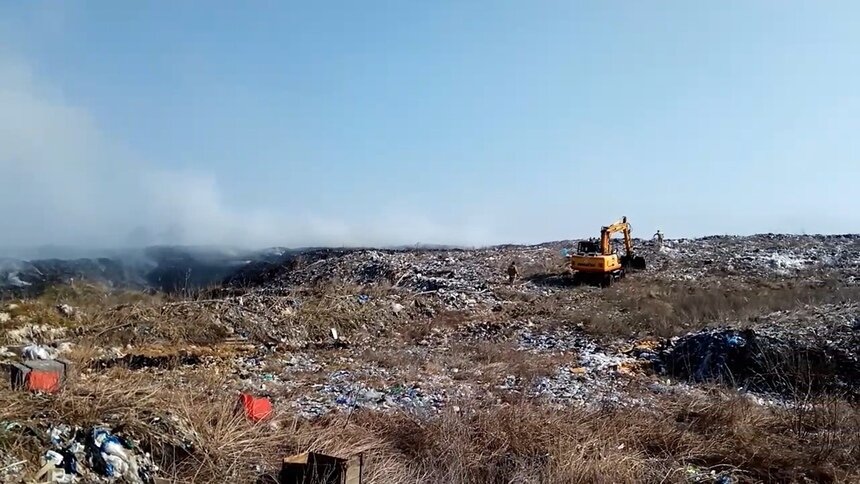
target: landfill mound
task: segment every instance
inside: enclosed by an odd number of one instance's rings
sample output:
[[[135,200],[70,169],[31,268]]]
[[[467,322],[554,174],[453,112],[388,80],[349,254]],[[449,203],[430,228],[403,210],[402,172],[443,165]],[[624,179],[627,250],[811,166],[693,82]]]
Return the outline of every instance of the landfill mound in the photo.
[[[239,271],[225,281],[227,285],[234,286],[277,288],[312,285],[333,281],[347,282],[357,284],[385,284],[418,292],[463,289],[478,290],[486,288],[486,282],[496,277],[494,257],[504,253],[497,249],[475,250],[453,249],[417,250],[332,249],[321,249],[291,255],[279,263],[250,266]]]

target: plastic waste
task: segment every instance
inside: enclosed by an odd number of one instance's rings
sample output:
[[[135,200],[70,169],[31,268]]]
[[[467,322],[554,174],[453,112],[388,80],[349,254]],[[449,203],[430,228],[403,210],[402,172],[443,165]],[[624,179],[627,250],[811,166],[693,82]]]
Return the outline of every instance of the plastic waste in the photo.
[[[24,359],[33,360],[52,360],[53,357],[50,351],[45,347],[38,345],[28,345],[22,349],[22,355]]]
[[[64,455],[52,450],[48,450],[41,459],[43,466],[37,474],[36,479],[41,482],[48,482],[58,484],[68,484],[74,482],[74,475],[67,473],[63,465],[65,460]],[[43,478],[47,481],[42,481]]]
[[[129,470],[128,462],[119,457],[120,456],[103,454],[103,458],[106,463],[107,474],[109,477],[122,476],[126,475]]]
[[[746,344],[746,340],[742,336],[734,334],[731,334],[726,337],[726,342],[729,347],[742,347]]]
[[[128,453],[121,440],[104,428],[95,428],[92,433],[91,441],[94,449],[90,449],[91,458],[93,462],[93,468],[107,477],[123,477],[129,482],[136,483],[141,482],[138,472],[136,458]]]
[[[61,452],[63,456],[63,467],[66,473],[70,475],[74,475],[79,474],[77,454],[83,451],[83,446],[75,441],[74,443],[62,451]]]
[[[63,455],[57,452],[52,450],[48,450],[44,456],[45,463],[51,462],[58,467],[62,465],[64,459]]]
[[[239,402],[247,418],[253,421],[258,422],[268,418],[272,413],[272,405],[270,399],[263,397],[256,397],[252,395],[243,393],[239,398]]]
[[[67,304],[61,304],[56,306],[57,311],[61,313],[63,315],[69,317],[69,316],[73,316],[75,313],[75,309],[71,306]]]
[[[71,429],[68,425],[60,424],[51,427],[48,431],[48,435],[52,444],[53,445],[58,448],[63,446],[65,441],[68,437],[71,432]]]

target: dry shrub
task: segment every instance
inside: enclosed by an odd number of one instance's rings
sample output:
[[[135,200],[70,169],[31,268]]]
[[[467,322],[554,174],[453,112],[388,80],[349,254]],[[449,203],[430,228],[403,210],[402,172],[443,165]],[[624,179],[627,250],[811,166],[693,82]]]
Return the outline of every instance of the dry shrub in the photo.
[[[366,483],[442,482],[451,483],[685,482],[687,465],[716,470],[730,470],[744,482],[856,482],[860,475],[860,420],[857,406],[838,399],[813,400],[773,407],[757,405],[745,396],[714,390],[705,397],[663,396],[654,406],[631,408],[555,408],[527,401],[512,405],[447,411],[437,417],[421,418],[403,413],[385,414],[369,412],[333,416],[309,423],[284,415],[276,415],[273,422],[253,423],[235,413],[235,394],[223,388],[226,381],[204,375],[188,375],[186,384],[172,386],[149,375],[116,368],[96,377],[75,381],[57,395],[44,396],[8,391],[0,392],[0,420],[24,423],[47,422],[86,426],[103,424],[138,439],[173,482],[252,482],[264,475],[274,476],[284,455],[312,450],[344,457],[364,453]],[[0,431],[0,451],[29,459],[32,472],[46,444],[26,431]]]
[[[161,468],[177,482],[252,482],[261,476],[260,468],[266,469],[270,475],[275,475],[277,462],[284,456],[291,436],[291,431],[266,422],[254,423],[247,420],[244,415],[236,411],[236,403],[234,399],[222,397],[214,400],[195,395],[187,394],[178,398],[174,405],[175,414],[184,425],[183,431],[193,436],[194,444],[190,450],[163,444],[170,441],[170,436],[150,436],[150,446],[161,445],[157,450]]]
[[[448,330],[456,328],[469,321],[474,317],[474,313],[467,310],[451,310],[443,309],[437,311],[432,318],[417,318],[406,322],[400,329],[401,336],[406,342],[414,344],[419,342],[427,338],[433,333],[434,329]]]
[[[711,399],[667,401],[661,411],[638,409],[593,410],[570,408],[558,411],[528,403],[458,414],[450,412],[437,419],[426,421],[403,415],[383,418],[371,415],[359,419],[361,424],[393,445],[429,482],[470,483],[541,482],[546,483],[591,482],[685,482],[684,466],[691,465],[718,470],[731,470],[745,482],[786,482],[807,479],[824,482],[847,481],[858,478],[858,432],[857,408],[841,402],[808,402],[803,433],[797,433],[795,409],[760,407],[744,397],[716,394]]]
[[[775,311],[795,309],[806,305],[834,303],[860,299],[860,288],[847,285],[835,279],[814,280],[816,278],[783,281],[757,280],[742,281],[732,280],[689,282],[675,282],[656,279],[629,278],[625,282],[605,291],[602,295],[601,316],[591,319],[588,329],[598,333],[627,336],[632,332],[641,332],[666,337],[673,336],[712,325],[749,321]]]
[[[405,416],[387,420],[371,418],[371,427],[395,445],[427,478],[427,482],[470,483],[546,482],[632,482],[643,471],[641,458],[619,448],[623,433],[609,431],[598,433],[593,432],[607,423],[591,412],[558,412],[527,404],[461,414],[450,412],[435,420],[425,421]]]
[[[122,305],[107,308],[91,317],[88,325],[81,332],[83,338],[95,341],[102,345],[115,345],[119,346],[163,342],[202,344],[209,344],[221,341],[230,334],[215,312],[206,306],[181,302],[177,303],[161,303],[161,301],[146,301],[148,302]]]

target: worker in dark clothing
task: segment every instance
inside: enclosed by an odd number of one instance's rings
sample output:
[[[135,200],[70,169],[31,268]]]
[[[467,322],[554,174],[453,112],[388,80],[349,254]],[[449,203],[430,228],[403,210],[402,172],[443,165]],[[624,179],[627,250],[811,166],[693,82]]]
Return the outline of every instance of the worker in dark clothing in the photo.
[[[518,274],[518,269],[515,261],[512,261],[507,270],[510,285],[513,286],[517,278]]]

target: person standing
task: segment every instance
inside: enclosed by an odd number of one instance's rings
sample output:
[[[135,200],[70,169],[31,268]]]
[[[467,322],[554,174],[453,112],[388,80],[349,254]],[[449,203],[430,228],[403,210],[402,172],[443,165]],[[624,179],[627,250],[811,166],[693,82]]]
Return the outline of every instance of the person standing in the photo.
[[[661,231],[658,229],[653,238],[656,242],[658,251],[659,250],[663,248],[664,237]]]
[[[512,261],[509,266],[507,272],[509,280],[509,285],[513,286],[518,276],[518,269],[515,261]]]

